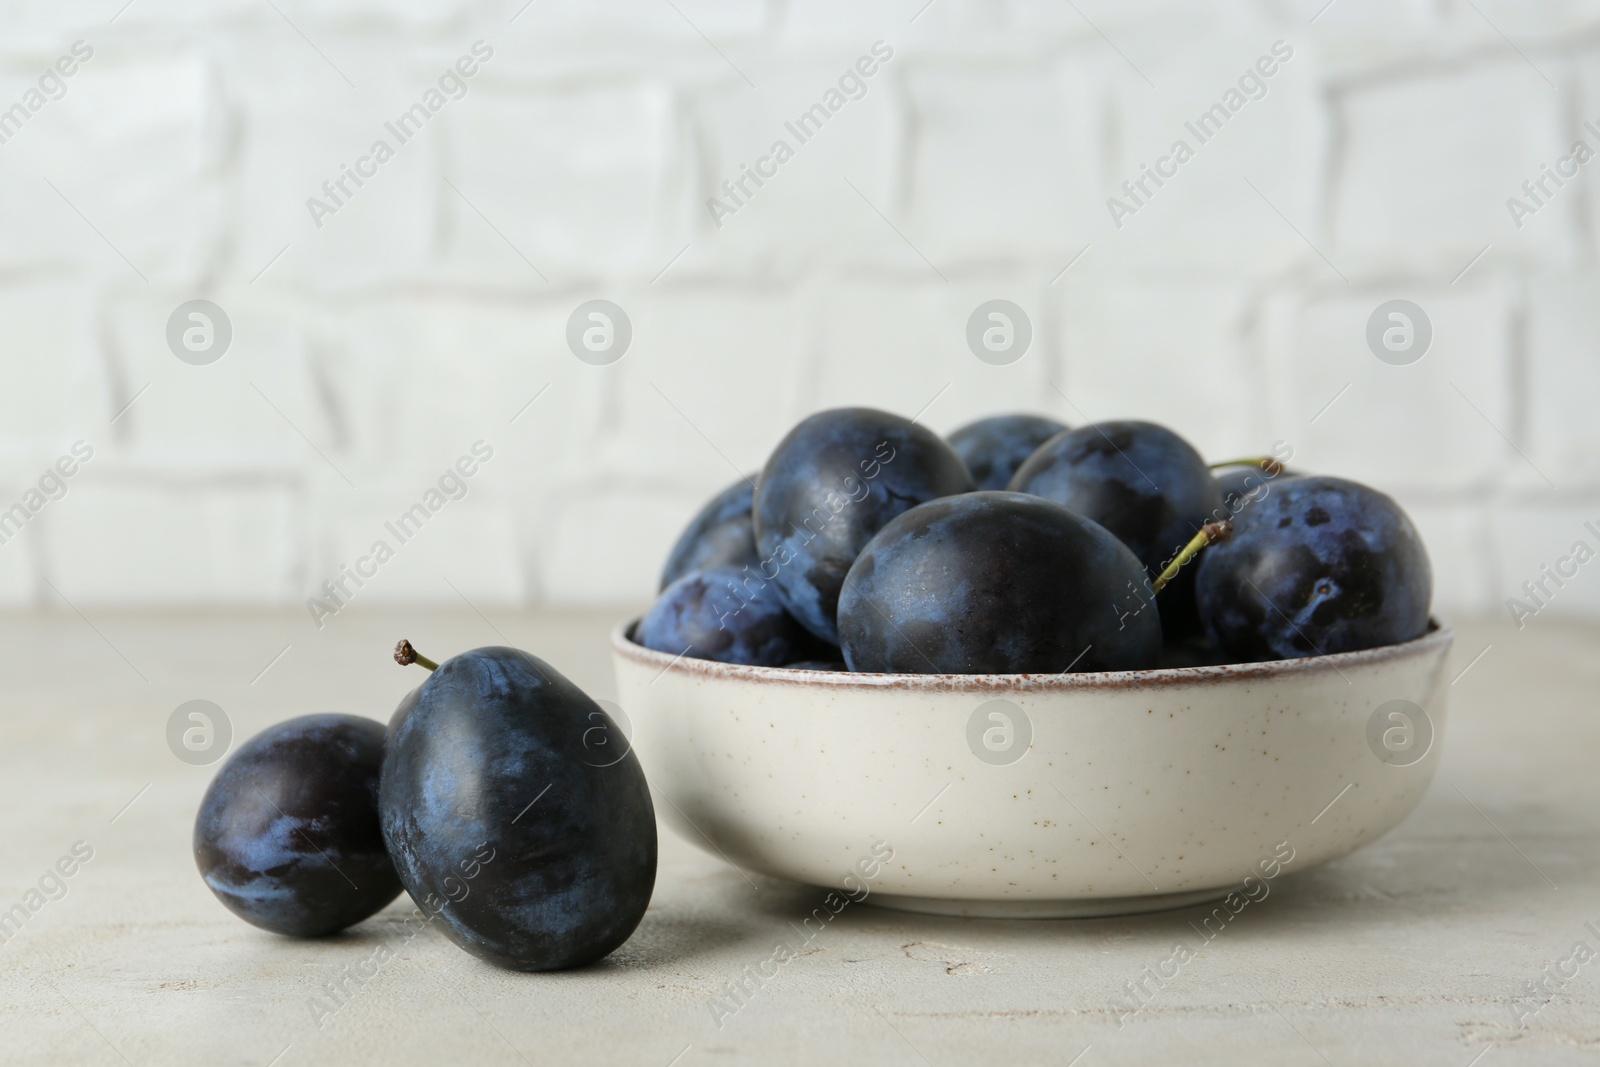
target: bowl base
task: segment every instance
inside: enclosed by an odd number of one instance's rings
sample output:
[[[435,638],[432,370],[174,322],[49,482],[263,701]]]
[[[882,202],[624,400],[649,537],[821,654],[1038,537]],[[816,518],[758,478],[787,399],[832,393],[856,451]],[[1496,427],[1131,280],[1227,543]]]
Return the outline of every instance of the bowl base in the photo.
[[[1194,891],[1108,898],[1010,900],[977,900],[927,897],[873,892],[864,902],[888,909],[925,914],[980,918],[1027,919],[1099,918],[1132,915],[1180,908],[1223,899],[1230,888],[1214,888]]]

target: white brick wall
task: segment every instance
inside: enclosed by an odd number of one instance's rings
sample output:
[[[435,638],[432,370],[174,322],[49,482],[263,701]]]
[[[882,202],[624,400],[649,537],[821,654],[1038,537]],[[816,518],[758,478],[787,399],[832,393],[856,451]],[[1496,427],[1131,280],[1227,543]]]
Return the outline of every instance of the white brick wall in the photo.
[[[8,3],[0,13],[0,113],[80,39],[95,55],[0,148],[0,506],[8,506],[79,438],[96,449],[67,491],[0,550],[0,607],[78,605],[303,604],[481,438],[496,455],[357,596],[363,602],[612,603],[648,597],[668,543],[702,498],[759,463],[789,423],[816,407],[860,402],[915,413],[942,430],[992,410],[1033,409],[1064,419],[1141,416],[1167,421],[1214,455],[1292,442],[1301,466],[1359,477],[1399,495],[1431,540],[1443,611],[1492,611],[1600,517],[1595,160],[1515,227],[1505,203],[1600,124],[1600,8],[1566,2],[1325,1],[733,0],[353,0],[259,4],[99,0],[92,4]],[[479,39],[494,58],[319,229],[306,206]],[[895,55],[719,229],[705,205],[880,39]],[[1106,206],[1280,39],[1295,56],[1119,228]],[[1013,299],[1033,318],[1033,348],[1013,366],[982,364],[965,349],[966,316],[990,298]],[[1371,310],[1396,296],[1418,301],[1435,326],[1431,351],[1410,367],[1380,363],[1364,341]],[[196,296],[220,303],[235,327],[231,350],[211,366],[183,364],[166,347],[167,316]],[[627,308],[635,339],[620,363],[591,367],[566,349],[567,316],[595,296]],[[1549,610],[1600,615],[1600,578],[1583,569]]]

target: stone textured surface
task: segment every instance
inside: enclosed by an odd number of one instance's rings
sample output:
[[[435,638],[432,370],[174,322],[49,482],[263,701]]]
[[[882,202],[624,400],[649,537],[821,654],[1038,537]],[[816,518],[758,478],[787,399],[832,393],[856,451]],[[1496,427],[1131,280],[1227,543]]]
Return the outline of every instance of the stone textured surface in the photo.
[[[1600,150],[1600,10],[1571,0],[1080,0],[607,0],[280,0],[275,4],[105,0],[67,6],[29,0],[0,10],[0,113],[12,108],[78,40],[95,53],[0,146],[0,511],[10,506],[75,439],[92,444],[96,458],[0,552],[0,606],[301,605],[474,440],[490,441],[501,457],[362,596],[392,602],[599,605],[645,594],[678,525],[735,472],[756,469],[786,426],[820,405],[871,403],[916,415],[940,431],[995,410],[1033,409],[1070,422],[1143,415],[1168,421],[1214,457],[1291,442],[1304,466],[1372,480],[1415,508],[1438,552],[1446,610],[1502,610],[1530,566],[1570,547],[1572,518],[1600,516],[1592,394],[1596,230],[1590,170],[1546,188],[1519,226],[1506,203],[1583,141]],[[307,205],[480,39],[494,55],[334,213],[315,221]],[[880,39],[895,55],[728,218],[706,206]],[[197,295],[220,303],[236,327],[232,350],[209,368],[179,364],[162,339],[172,309]],[[593,296],[618,301],[634,320],[634,348],[611,367],[580,364],[563,342],[568,314]],[[1394,296],[1418,301],[1436,326],[1432,350],[1412,367],[1378,363],[1362,339],[1370,311]],[[967,316],[993,298],[1013,299],[1033,318],[1033,348],[1009,367],[979,363],[964,343]],[[1186,131],[1279,41],[1294,52],[1205,144]],[[1118,225],[1106,204],[1184,137],[1194,156]],[[1591,590],[1553,599],[1551,613],[1593,616],[1600,601]]]
[[[401,904],[339,938],[311,943],[282,940],[239,923],[212,898],[194,869],[188,843],[196,805],[214,770],[174,759],[163,734],[171,710],[190,698],[212,699],[228,713],[238,740],[293,714],[332,709],[383,718],[419,676],[388,659],[399,635],[435,656],[482,644],[511,642],[542,655],[598,698],[614,695],[604,637],[616,615],[349,609],[312,634],[297,610],[232,614],[63,612],[0,617],[0,637],[12,665],[0,738],[0,907],[10,908],[79,840],[94,852],[0,949],[0,1032],[7,1064],[605,1063],[694,1064],[1216,1063],[1589,1064],[1600,1044],[1599,960],[1565,966],[1579,941],[1600,952],[1600,792],[1594,772],[1600,725],[1593,713],[1600,632],[1540,616],[1519,634],[1503,619],[1459,626],[1443,765],[1429,794],[1407,822],[1368,848],[1319,870],[1284,875],[1208,944],[1195,930],[1204,908],[1123,919],[1030,922],[933,918],[849,905],[718,1028],[717,998],[770,956],[822,900],[819,892],[745,874],[667,833],[655,901],[635,937],[603,964],[567,975],[516,975],[490,969],[425,928],[367,981],[348,980],[344,1007],[320,1016],[310,999],[368,965],[383,936],[400,937]],[[1173,977],[1150,980],[1181,942],[1196,953]],[[1129,983],[1141,981],[1149,1003],[1119,1026]]]

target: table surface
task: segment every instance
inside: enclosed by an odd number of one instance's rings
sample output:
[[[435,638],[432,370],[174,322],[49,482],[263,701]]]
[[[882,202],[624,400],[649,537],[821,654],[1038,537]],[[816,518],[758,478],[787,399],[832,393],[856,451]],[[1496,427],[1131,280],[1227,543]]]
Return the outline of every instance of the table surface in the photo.
[[[1441,769],[1421,807],[1387,837],[1336,863],[1280,879],[1269,896],[1208,944],[1188,924],[1202,908],[1116,919],[1029,922],[925,917],[851,906],[720,1027],[712,1004],[816,906],[818,891],[741,873],[664,830],[655,899],[635,936],[604,962],[577,972],[533,976],[499,971],[461,952],[430,926],[372,974],[381,935],[399,930],[404,902],[337,938],[303,943],[259,932],[228,914],[198,878],[189,849],[194,812],[216,766],[188,766],[168,750],[166,724],[179,703],[205,698],[225,709],[237,741],[284,717],[333,709],[384,719],[417,677],[388,658],[402,635],[436,658],[482,644],[511,644],[537,652],[598,698],[614,697],[605,633],[616,614],[348,611],[316,631],[301,612],[230,614],[69,613],[1,618],[9,702],[0,721],[0,912],[22,902],[62,855],[93,853],[0,949],[0,1061],[8,1064],[621,1063],[663,1067],[713,1063],[1118,1064],[1237,1062],[1352,1064],[1593,1063],[1600,1049],[1600,920],[1600,719],[1595,710],[1600,629],[1539,619],[1520,632],[1501,622],[1459,624]],[[1197,955],[1134,1016],[1118,1024],[1128,987],[1183,942]],[[333,1015],[315,1007],[325,984],[369,972]]]

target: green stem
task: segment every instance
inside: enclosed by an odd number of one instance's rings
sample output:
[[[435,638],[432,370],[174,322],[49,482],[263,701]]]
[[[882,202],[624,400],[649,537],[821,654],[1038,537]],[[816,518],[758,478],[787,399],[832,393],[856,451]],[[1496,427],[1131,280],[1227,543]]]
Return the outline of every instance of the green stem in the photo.
[[[1283,472],[1284,468],[1281,462],[1271,457],[1248,457],[1209,464],[1208,468],[1214,470],[1227,467],[1240,466],[1247,466],[1259,468],[1270,477],[1275,477]]]
[[[403,639],[395,646],[394,657],[396,662],[403,666],[415,663],[425,668],[431,672],[438,668],[438,663],[418,653],[407,639]]]
[[[1158,593],[1175,578],[1183,566],[1192,560],[1202,549],[1215,542],[1226,538],[1232,531],[1232,524],[1225,520],[1205,524],[1152,583],[1153,592]]]

